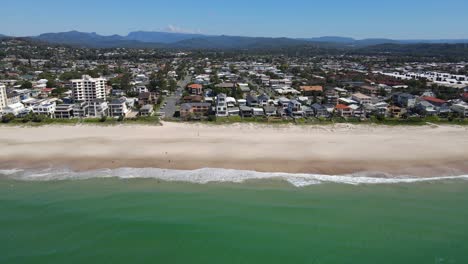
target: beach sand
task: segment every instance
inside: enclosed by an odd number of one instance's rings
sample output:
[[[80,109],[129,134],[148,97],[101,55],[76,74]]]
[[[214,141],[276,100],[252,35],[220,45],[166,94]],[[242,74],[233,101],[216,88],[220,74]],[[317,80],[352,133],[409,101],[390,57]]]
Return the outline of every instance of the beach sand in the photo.
[[[239,124],[222,126],[214,125],[175,123],[164,123],[163,126],[84,126],[0,127],[0,169],[64,167],[79,171],[96,169],[129,167],[136,168],[156,168],[189,170],[203,168],[216,168],[250,170],[265,172],[313,173],[333,175],[354,173],[366,171],[382,172],[381,177],[395,177],[403,175],[423,176],[460,175],[468,173],[468,128],[455,126],[426,126],[420,127],[355,125],[343,124],[332,126],[271,126],[252,124]]]

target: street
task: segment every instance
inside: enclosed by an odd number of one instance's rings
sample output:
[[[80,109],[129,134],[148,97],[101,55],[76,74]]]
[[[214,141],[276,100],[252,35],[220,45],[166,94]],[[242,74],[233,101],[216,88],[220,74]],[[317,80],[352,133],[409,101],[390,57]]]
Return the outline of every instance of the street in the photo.
[[[166,98],[164,101],[163,105],[160,110],[160,112],[163,112],[165,118],[173,118],[177,108],[177,103],[180,99],[183,93],[183,91],[188,84],[191,80],[191,76],[187,75],[185,79],[179,81],[178,84],[177,90]]]

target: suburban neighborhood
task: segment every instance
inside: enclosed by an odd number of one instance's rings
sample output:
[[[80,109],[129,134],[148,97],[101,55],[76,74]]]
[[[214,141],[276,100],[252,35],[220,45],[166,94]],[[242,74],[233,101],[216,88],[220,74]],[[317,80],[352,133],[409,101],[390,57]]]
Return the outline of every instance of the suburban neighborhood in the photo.
[[[3,124],[19,119],[23,122],[40,122],[44,120],[91,119],[105,122],[109,119],[121,121],[142,119],[155,121],[160,119],[186,121],[261,121],[270,122],[281,121],[300,122],[333,120],[343,122],[374,120],[416,120],[430,117],[434,120],[460,120],[468,117],[468,63],[422,62],[387,63],[384,57],[354,56],[346,57],[324,56],[307,58],[252,55],[242,60],[239,56],[225,57],[215,53],[167,52],[129,49],[95,50],[66,47],[45,47],[15,40],[2,40],[1,49],[6,51],[0,61],[0,110]],[[37,58],[25,58],[22,51],[34,49]],[[44,54],[51,50],[57,55],[52,59],[47,59]]]

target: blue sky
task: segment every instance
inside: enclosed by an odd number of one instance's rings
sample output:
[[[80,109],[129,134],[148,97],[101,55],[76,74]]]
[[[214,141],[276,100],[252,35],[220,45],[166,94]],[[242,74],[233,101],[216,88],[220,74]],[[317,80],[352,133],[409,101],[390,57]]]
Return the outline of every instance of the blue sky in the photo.
[[[21,36],[34,35],[46,32],[58,32],[74,30],[104,34],[126,34],[131,31],[138,30],[197,32],[208,34],[219,34],[248,36],[289,37],[344,36],[359,38],[370,38],[379,37],[405,39],[468,38],[468,0],[447,0],[443,1],[427,0],[327,0],[323,1],[305,0],[237,0],[232,1],[214,0],[112,0],[9,0],[0,2],[0,33],[10,35]]]

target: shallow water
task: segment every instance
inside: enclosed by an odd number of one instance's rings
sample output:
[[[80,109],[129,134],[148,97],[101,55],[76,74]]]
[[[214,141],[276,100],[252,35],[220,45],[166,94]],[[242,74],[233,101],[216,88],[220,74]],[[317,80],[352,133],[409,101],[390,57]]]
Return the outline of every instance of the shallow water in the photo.
[[[298,188],[283,180],[255,180],[240,184],[222,183],[199,184],[168,182],[155,179],[126,179],[116,178],[76,180],[55,180],[37,181],[10,179],[3,177],[0,181],[0,263],[269,263],[468,263],[468,182],[462,179],[442,180],[425,182],[369,185],[356,185],[325,183]]]

